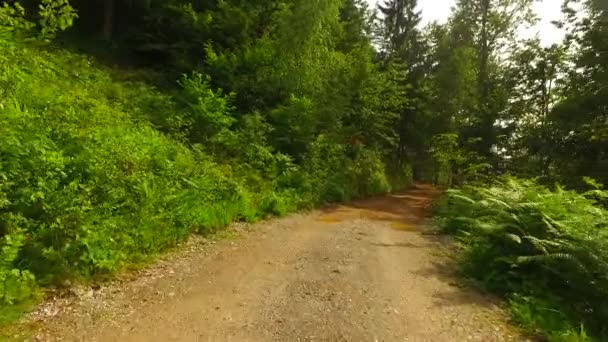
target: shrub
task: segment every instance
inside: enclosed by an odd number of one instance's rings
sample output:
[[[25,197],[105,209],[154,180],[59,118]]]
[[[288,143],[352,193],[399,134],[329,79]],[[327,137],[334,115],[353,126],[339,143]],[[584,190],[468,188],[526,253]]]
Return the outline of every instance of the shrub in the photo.
[[[209,85],[209,78],[204,76],[199,73],[194,73],[188,76],[184,75],[178,83],[182,88],[181,97],[181,101],[186,104],[187,110],[183,115],[184,127],[185,132],[191,142],[201,143],[206,142],[213,144],[227,134],[229,134],[230,129],[236,120],[230,115],[233,110],[231,103],[232,94],[227,97],[223,96],[221,90],[217,92],[212,91]]]
[[[571,324],[565,330],[578,326],[577,322],[582,321],[589,330],[601,336],[608,334],[604,322],[608,321],[608,212],[587,194],[581,194],[558,187],[552,191],[534,181],[511,178],[505,178],[486,188],[467,186],[459,190],[451,190],[438,208],[439,224],[444,231],[458,234],[465,249],[462,268],[465,273],[479,280],[487,288],[507,295],[515,293],[553,303],[563,314]],[[605,192],[597,190],[592,193],[597,197],[598,191],[605,196]]]
[[[414,182],[413,167],[409,164],[403,165],[405,166],[391,165],[389,163],[387,173],[389,176],[389,182],[394,190],[402,190],[406,189],[411,186]]]
[[[181,241],[193,231],[209,232],[240,219],[253,220],[258,216],[255,202],[241,184],[206,155],[158,132],[145,119],[148,102],[175,110],[171,98],[148,86],[118,82],[87,58],[65,52],[6,42],[7,46],[0,58],[0,181],[0,237],[5,239],[4,246],[21,236],[19,245],[10,244],[12,260],[5,262],[0,271],[2,279],[29,285],[35,274],[37,283],[43,285],[57,284],[65,278],[87,278],[109,275],[127,263],[140,261]],[[27,294],[12,292],[5,297],[16,303]]]
[[[363,147],[355,148],[334,142],[327,135],[321,135],[312,143],[304,162],[304,171],[311,182],[310,189],[316,196],[316,203],[324,203],[344,201],[354,198],[386,193],[392,189],[388,178],[385,164],[377,151]]]
[[[348,187],[348,179],[346,173],[346,146],[333,142],[327,135],[320,135],[311,145],[304,161],[304,171],[310,180],[310,187],[308,190],[314,194],[314,203],[324,203],[349,200],[352,196],[352,193]]]
[[[8,224],[3,228],[13,230],[4,236],[3,240],[0,244],[0,303],[4,306],[11,305],[32,299],[36,294],[37,288],[34,277],[29,271],[16,268],[13,265],[18,256],[22,246],[24,245],[25,235],[23,230],[12,227]],[[19,221],[19,218],[15,217],[11,221]],[[10,220],[5,217],[6,222]]]
[[[390,192],[391,188],[387,176],[385,164],[383,162],[379,153],[372,150],[363,149],[359,152],[347,171],[350,175],[351,179],[351,183],[350,187],[356,197],[361,197],[380,194]]]
[[[238,220],[251,222],[270,215],[281,215],[302,208],[390,191],[382,156],[374,150],[341,144],[336,136],[318,135],[305,127],[290,127],[296,134],[286,150],[294,149],[295,156],[277,152],[268,142],[277,138],[263,116],[256,113],[237,117],[233,115],[232,96],[211,89],[208,79],[198,73],[182,78],[179,96],[164,93],[149,84],[125,79],[100,66],[92,59],[35,41],[17,43],[12,31],[6,39],[0,38],[0,243],[0,317],[8,306],[23,304],[36,297],[38,287],[57,286],[69,279],[89,281],[110,276],[126,265],[139,263],[185,239],[191,232],[210,233]],[[274,119],[287,118],[289,123],[297,122],[297,115],[313,115],[310,101],[294,97],[289,105],[273,110]],[[50,11],[48,19],[61,27],[64,19],[53,17]],[[300,166],[293,161],[300,154],[306,155]],[[9,10],[5,6],[0,12],[0,21]],[[20,13],[11,7],[11,19]]]

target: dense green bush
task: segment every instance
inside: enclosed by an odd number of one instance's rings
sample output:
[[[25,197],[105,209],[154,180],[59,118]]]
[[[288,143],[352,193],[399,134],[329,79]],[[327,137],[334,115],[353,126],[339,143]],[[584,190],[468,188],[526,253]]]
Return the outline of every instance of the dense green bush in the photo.
[[[235,220],[254,220],[259,217],[260,195],[252,196],[242,182],[200,150],[190,148],[158,132],[146,120],[149,103],[176,111],[176,107],[168,97],[148,86],[134,82],[115,82],[109,73],[99,68],[89,59],[65,52],[50,50],[47,46],[35,47],[3,41],[0,57],[0,208],[0,258],[0,301],[6,304],[21,302],[34,295],[36,285],[53,285],[70,278],[85,278],[106,276],[128,263],[140,261],[181,241],[193,231],[206,232],[223,227]],[[288,210],[282,207],[271,212]]]
[[[380,156],[376,151],[361,147],[355,148],[351,146],[334,142],[327,135],[320,135],[311,146],[309,152],[304,161],[304,170],[306,174],[306,182],[300,186],[314,194],[314,202],[318,204],[339,201],[344,201],[355,198],[390,192],[391,188],[387,174],[386,167]],[[351,154],[351,158],[344,157]]]
[[[116,4],[126,17],[141,9],[133,24],[155,27],[162,21],[163,32],[138,31],[148,37],[131,38],[145,44],[134,50],[117,41],[109,42],[63,36],[54,41],[78,16],[89,17],[96,7],[88,8],[89,2],[77,2],[75,12],[67,0],[23,1],[25,9],[16,2],[0,6],[0,304],[0,321],[10,306],[24,304],[37,295],[38,287],[57,286],[69,280],[88,280],[108,277],[126,265],[140,262],[184,240],[191,232],[210,233],[238,220],[252,221],[326,203],[387,192],[391,187],[385,165],[393,145],[391,120],[380,120],[386,109],[370,97],[385,96],[375,83],[362,88],[373,69],[373,52],[362,28],[366,13],[350,2],[344,9],[341,0],[313,2],[299,0],[282,2],[207,4],[199,6],[159,2]],[[157,70],[134,69],[132,63],[121,63],[117,46],[132,53],[128,58],[152,58]],[[89,45],[102,45],[104,62],[64,49],[68,46],[87,50]],[[259,22],[233,28],[235,14],[246,18],[253,13]],[[347,34],[341,30],[346,17],[359,21]],[[407,171],[391,170],[399,181],[409,182]],[[104,38],[110,38],[112,27],[103,27]],[[176,72],[186,73],[170,86]],[[77,21],[78,31],[87,25]],[[364,111],[366,121],[356,119]],[[235,29],[243,34],[238,40]],[[293,19],[301,24],[294,28]]]
[[[0,119],[0,174],[2,178],[0,189],[4,195],[0,221],[4,232],[25,230],[26,238],[20,253],[20,265],[38,275],[41,283],[54,282],[56,278],[79,274],[89,276],[112,271],[124,263],[170,246],[181,240],[196,226],[201,230],[225,225],[239,215],[240,187],[221,172],[208,157],[160,134],[143,121],[138,121],[138,109],[120,106],[126,97],[136,97],[139,90],[127,90],[127,86],[116,86],[105,73],[87,66],[91,62],[74,55],[13,46],[9,53],[1,55],[2,65],[12,65],[0,74],[5,86]],[[226,208],[219,203],[228,202],[235,208]],[[211,209],[206,205],[211,202],[217,206]]]
[[[116,80],[116,75],[100,67],[91,59],[43,45],[36,46],[4,40],[0,57],[0,238],[0,258],[0,301],[9,304],[25,301],[36,293],[36,287],[62,283],[65,279],[105,277],[131,262],[138,262],[179,242],[193,232],[211,232],[238,220],[253,221],[268,215],[280,215],[323,203],[383,192],[390,190],[381,156],[372,150],[363,148],[354,151],[322,134],[309,149],[301,166],[296,165],[289,156],[275,152],[268,142],[271,128],[258,113],[236,118],[232,114],[231,97],[212,90],[203,76],[195,74],[180,81],[183,91],[177,97],[164,94],[151,86],[135,81]]]
[[[348,166],[347,172],[350,177],[350,182],[349,187],[355,197],[362,197],[390,192],[391,190],[391,185],[388,180],[386,167],[379,153],[373,150],[365,149],[361,149],[357,154],[354,160]]]
[[[23,230],[17,230],[5,235],[1,244],[0,257],[0,293],[2,293],[2,297],[0,297],[0,302],[4,306],[26,301],[35,295],[35,277],[28,271],[19,269],[14,267],[14,263],[18,256],[19,252],[25,241],[25,235]],[[2,321],[2,316],[0,313],[0,321]]]
[[[438,208],[439,225],[444,231],[458,234],[465,251],[462,263],[462,271],[480,281],[485,288],[513,297],[511,301],[515,318],[520,322],[526,321],[558,340],[563,335],[578,329],[578,323],[583,322],[585,328],[600,336],[608,336],[605,323],[608,319],[608,211],[598,205],[597,198],[606,198],[607,192],[599,190],[581,194],[557,187],[553,191],[531,180],[505,178],[488,187],[467,186],[459,190],[450,190]]]

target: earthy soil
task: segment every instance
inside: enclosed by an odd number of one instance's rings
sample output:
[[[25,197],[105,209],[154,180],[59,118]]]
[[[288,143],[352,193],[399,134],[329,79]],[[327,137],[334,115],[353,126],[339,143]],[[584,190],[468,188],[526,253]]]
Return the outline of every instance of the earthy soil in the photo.
[[[431,233],[425,225],[430,203],[436,192],[429,186],[419,186],[405,193],[359,201],[306,214],[301,214],[248,226],[240,225],[232,228],[233,236],[215,241],[197,238],[161,262],[126,279],[98,288],[76,288],[70,296],[57,298],[43,305],[27,319],[13,337],[25,337],[29,328],[31,339],[45,341],[465,341],[512,341],[521,339],[508,325],[495,300],[459,285],[454,275],[449,242]]]

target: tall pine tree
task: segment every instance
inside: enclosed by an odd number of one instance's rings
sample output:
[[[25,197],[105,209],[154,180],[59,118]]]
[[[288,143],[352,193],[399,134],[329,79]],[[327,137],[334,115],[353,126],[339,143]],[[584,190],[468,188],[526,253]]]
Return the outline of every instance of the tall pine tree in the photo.
[[[428,48],[419,27],[421,22],[421,12],[417,10],[417,0],[386,0],[377,7],[381,16],[378,26],[378,31],[380,46],[380,57],[387,69],[403,69],[404,79],[398,83],[406,94],[404,105],[400,113],[396,129],[399,143],[396,153],[396,162],[401,167],[424,159],[423,155],[426,150],[426,139],[420,134],[422,122],[427,113],[427,105],[429,96],[426,85],[427,61]],[[418,173],[414,164],[414,174]]]

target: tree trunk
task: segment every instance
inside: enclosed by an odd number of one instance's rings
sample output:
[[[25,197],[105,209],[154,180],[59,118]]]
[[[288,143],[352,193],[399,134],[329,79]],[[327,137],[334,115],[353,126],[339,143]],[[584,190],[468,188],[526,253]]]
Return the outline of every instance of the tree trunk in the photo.
[[[482,138],[482,154],[489,154],[491,148],[494,143],[494,119],[492,113],[490,113],[490,102],[489,62],[490,48],[489,35],[488,30],[489,22],[490,0],[481,0],[481,27],[479,47],[479,73],[478,77],[479,95],[479,107],[482,125],[481,129],[484,134]]]
[[[482,5],[481,9],[482,13],[481,28],[481,32],[479,52],[479,74],[480,98],[482,106],[486,104],[489,96],[488,82],[489,76],[489,42],[488,25],[490,4],[490,0],[482,0]]]
[[[104,0],[104,19],[102,33],[102,39],[107,40],[111,40],[113,33],[114,22],[115,10],[115,0]]]

